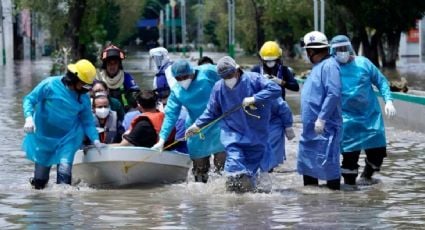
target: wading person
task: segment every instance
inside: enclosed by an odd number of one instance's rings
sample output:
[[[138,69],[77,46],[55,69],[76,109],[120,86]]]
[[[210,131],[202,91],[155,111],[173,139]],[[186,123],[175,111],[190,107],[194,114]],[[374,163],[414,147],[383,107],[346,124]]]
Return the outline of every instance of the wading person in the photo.
[[[217,72],[222,79],[216,83],[210,97],[207,108],[191,127],[186,132],[186,136],[198,136],[204,133],[201,129],[215,120],[223,116],[219,123],[222,129],[221,136],[221,141],[225,147],[226,155],[226,160],[224,169],[227,175],[226,189],[229,191],[240,192],[254,191],[256,184],[255,177],[259,168],[264,154],[266,153],[270,119],[271,107],[271,101],[281,96],[281,91],[278,85],[266,79],[257,73],[242,71],[236,63],[231,57],[227,56],[220,59],[217,64]]]
[[[338,62],[329,54],[329,46],[327,38],[323,33],[317,31],[313,31],[304,35],[303,42],[308,57],[313,66],[311,72],[304,84],[301,94],[301,119],[303,126],[302,133],[300,139],[297,163],[297,170],[303,177],[304,185],[318,185],[318,180],[326,180],[328,189],[340,190],[340,155],[339,148],[341,133],[342,122],[341,101],[341,87]]]
[[[219,79],[214,65],[205,65],[199,66],[194,69],[188,61],[184,60],[179,60],[173,63],[171,71],[173,76],[177,80],[177,84],[171,88],[171,93],[168,99],[165,109],[165,119],[159,134],[160,140],[151,148],[159,150],[163,150],[165,142],[176,124],[183,106],[187,109],[186,127],[192,124],[200,116],[205,109],[207,105],[211,91],[214,85]],[[193,162],[193,173],[196,182],[202,182],[206,183],[208,179],[208,173],[210,166],[210,155],[221,152],[223,152],[224,148],[220,141],[220,129],[217,123],[204,131],[202,137],[198,136],[192,137],[187,140],[188,151]],[[216,168],[224,163],[224,155],[221,162],[217,162]]]
[[[364,150],[366,154],[364,171],[361,175],[362,183],[370,184],[373,175],[375,171],[379,171],[385,157],[387,156],[386,151],[386,140],[384,123],[379,103],[373,89],[373,85],[377,88],[382,96],[385,103],[385,114],[390,117],[395,116],[396,112],[392,102],[392,98],[388,81],[375,65],[366,58],[361,56],[356,56],[353,49],[349,38],[343,35],[337,35],[331,41],[331,53],[340,64],[340,70],[342,89],[342,104],[343,132],[341,144],[342,154],[343,158],[342,162],[341,171],[345,184],[355,185],[359,167],[358,162],[361,150]]]
[[[73,64],[69,64],[67,68],[67,72],[65,76],[55,77],[49,77],[41,82],[27,95],[23,98],[23,110],[25,118],[24,130],[27,134],[24,139],[22,147],[26,154],[27,158],[35,162],[35,169],[34,176],[30,182],[35,189],[43,189],[48,182],[50,170],[52,165],[57,165],[57,184],[71,184],[72,175],[71,170],[75,153],[82,144],[85,135],[91,140],[98,149],[104,146],[99,140],[98,133],[95,126],[92,113],[90,100],[88,92],[91,88],[96,74],[96,68],[88,61],[83,59]]]

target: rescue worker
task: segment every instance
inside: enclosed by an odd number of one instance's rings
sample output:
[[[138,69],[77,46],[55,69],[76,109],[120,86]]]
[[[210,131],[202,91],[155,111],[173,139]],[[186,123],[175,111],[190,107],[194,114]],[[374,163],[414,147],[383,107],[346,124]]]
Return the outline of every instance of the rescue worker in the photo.
[[[285,88],[294,91],[299,91],[299,86],[297,82],[294,77],[292,72],[287,66],[283,65],[282,56],[282,50],[276,42],[272,41],[268,41],[264,43],[259,52],[259,55],[261,63],[253,67],[251,71],[259,73],[281,86],[282,92],[282,97],[285,101]]]
[[[366,58],[361,56],[356,56],[348,37],[344,35],[337,35],[331,41],[331,53],[340,64],[340,70],[342,89],[342,105],[343,131],[341,145],[343,159],[342,161],[341,172],[344,179],[344,183],[350,185],[355,185],[359,167],[358,162],[361,150],[364,150],[366,154],[364,172],[360,175],[363,182],[369,184],[372,182],[372,176],[375,171],[379,171],[384,159],[387,155],[386,150],[386,143],[385,130],[383,118],[378,100],[373,88],[374,85],[379,91],[385,103],[385,112],[388,117],[393,117],[396,113],[392,100],[389,84],[386,78],[373,63]]]
[[[115,111],[111,110],[110,102],[105,92],[98,92],[93,99],[92,108],[93,106],[93,114],[96,126],[99,132],[99,138],[102,143],[110,144],[111,143],[117,143],[121,142],[121,136],[124,132],[121,123],[118,119],[118,115]]]
[[[213,65],[204,65],[193,68],[191,64],[185,60],[179,60],[174,62],[171,69],[174,77],[177,82],[175,86],[171,88],[171,92],[165,110],[165,119],[159,135],[160,139],[152,148],[158,150],[162,150],[166,139],[168,138],[178,119],[183,105],[187,110],[186,127],[191,126],[206,108],[211,91],[214,85],[219,79],[216,69]],[[206,183],[208,180],[208,174],[210,166],[209,155],[224,151],[224,148],[220,141],[220,129],[217,123],[209,127],[203,133],[203,137],[197,136],[187,139],[188,151],[193,162],[193,173],[196,182],[202,182]]]
[[[169,58],[167,49],[163,47],[155,47],[157,48],[150,49],[149,52],[150,57],[154,62],[157,68],[157,72],[155,75],[153,82],[153,88],[155,92],[160,103],[160,108],[163,112],[163,108],[170,93],[170,88],[169,81],[172,83],[171,86],[174,86],[176,82],[171,75],[171,66],[173,62]]]
[[[117,99],[121,102],[124,107],[125,112],[134,109],[136,107],[135,96],[140,90],[139,86],[135,82],[132,76],[128,73],[123,71],[123,67],[122,62],[126,56],[123,51],[117,47],[111,44],[104,49],[101,54],[102,65],[101,70],[97,77],[98,80],[102,80],[106,83],[109,89],[109,95]]]
[[[227,55],[217,62],[217,71],[222,80],[218,81],[215,85],[211,93],[207,108],[203,113],[186,132],[187,137],[197,134],[189,139],[199,136],[200,130],[215,120],[221,118],[219,122],[222,130],[221,135],[221,142],[225,147],[226,154],[225,171],[227,175],[226,188],[228,191],[239,192],[246,192],[255,190],[256,184],[255,177],[260,165],[262,159],[267,150],[267,142],[269,135],[269,130],[271,107],[271,102],[281,96],[281,90],[278,85],[266,79],[257,73],[242,71],[233,59]],[[202,129],[201,134],[205,133]]]
[[[22,147],[26,154],[27,158],[35,163],[34,177],[30,181],[34,189],[44,189],[49,179],[50,170],[52,165],[57,165],[57,184],[71,184],[72,174],[72,164],[74,159],[74,155],[81,145],[85,136],[89,138],[99,151],[104,146],[99,140],[98,133],[95,126],[92,114],[90,99],[88,92],[91,88],[96,74],[96,70],[92,63],[85,59],[81,59],[75,63],[67,65],[67,72],[65,76],[59,76],[46,78],[41,82],[28,94],[23,98],[23,109],[25,120],[24,131],[27,133],[24,139]]]
[[[304,185],[318,185],[318,179],[327,181],[327,187],[334,190],[340,190],[340,170],[339,163],[340,159],[339,146],[341,134],[342,119],[341,104],[341,87],[339,71],[339,66],[335,59],[329,53],[329,46],[327,38],[323,33],[317,31],[313,31],[306,34],[303,39],[303,45],[306,50],[306,54],[313,65],[311,72],[304,84],[301,94],[301,119],[303,126],[302,133],[300,139],[297,163],[297,169],[300,174],[303,175]]]

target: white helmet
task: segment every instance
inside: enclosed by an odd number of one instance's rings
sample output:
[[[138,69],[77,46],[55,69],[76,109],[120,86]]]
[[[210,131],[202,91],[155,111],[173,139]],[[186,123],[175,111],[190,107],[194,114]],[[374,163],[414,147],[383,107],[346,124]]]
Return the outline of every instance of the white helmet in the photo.
[[[149,50],[149,54],[152,59],[153,59],[158,69],[169,61],[168,52],[164,47],[157,47]]]
[[[329,47],[329,44],[326,36],[322,33],[318,31],[313,31],[306,34],[303,39],[304,47],[305,48],[324,48]]]

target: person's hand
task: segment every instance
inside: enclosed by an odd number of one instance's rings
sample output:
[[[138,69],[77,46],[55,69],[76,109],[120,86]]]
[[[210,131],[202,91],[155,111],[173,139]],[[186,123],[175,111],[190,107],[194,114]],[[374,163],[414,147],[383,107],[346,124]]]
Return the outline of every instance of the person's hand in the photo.
[[[164,139],[160,138],[158,142],[153,146],[152,145],[151,149],[154,150],[162,152],[164,147],[165,141]]]
[[[291,140],[295,138],[295,134],[293,128],[291,127],[289,127],[285,129],[285,135],[288,140]]]
[[[101,153],[101,149],[106,147],[108,145],[104,143],[103,143],[98,140],[95,140],[93,143],[96,149],[99,153],[99,154]]]
[[[324,132],[325,122],[325,121],[320,119],[319,117],[315,122],[314,130],[316,133],[317,134],[322,134]]]
[[[256,104],[255,103],[255,98],[253,97],[245,97],[243,100],[242,105],[244,108],[248,106]]]
[[[31,133],[35,132],[36,128],[32,117],[30,116],[25,119],[24,130],[25,133]]]
[[[282,80],[279,78],[275,76],[274,76],[271,78],[269,79],[279,85],[282,85]]]
[[[396,110],[394,106],[393,105],[392,101],[387,101],[385,105],[385,113],[387,116],[387,117],[391,118],[395,116],[396,114]]]
[[[199,133],[200,129],[197,125],[196,127],[196,124],[192,124],[185,132],[185,137],[187,138],[192,136],[198,133]]]

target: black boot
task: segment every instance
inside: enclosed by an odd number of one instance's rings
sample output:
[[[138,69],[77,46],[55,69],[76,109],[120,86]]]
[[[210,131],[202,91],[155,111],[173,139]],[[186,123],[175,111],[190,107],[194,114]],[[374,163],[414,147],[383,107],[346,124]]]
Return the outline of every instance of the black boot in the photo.
[[[195,177],[195,182],[198,182],[207,183],[209,177],[207,173],[205,174],[199,174],[193,177]]]
[[[368,164],[366,164],[364,170],[361,175],[361,177],[366,178],[364,179],[369,179],[369,180],[371,179],[373,174],[374,174],[374,169]]]
[[[328,180],[327,183],[327,187],[332,190],[340,190],[340,178],[337,179],[332,180]]]
[[[227,181],[226,182],[226,190],[230,192],[242,193],[249,192],[254,190],[254,186],[249,176],[245,174],[240,174],[242,175],[232,176],[228,177]]]
[[[30,183],[34,189],[39,190],[40,190],[45,188],[48,182],[47,180],[42,180],[38,179],[30,178]]]
[[[356,185],[356,182],[357,174],[345,174],[343,173],[342,175],[344,179],[344,183],[348,185]]]

